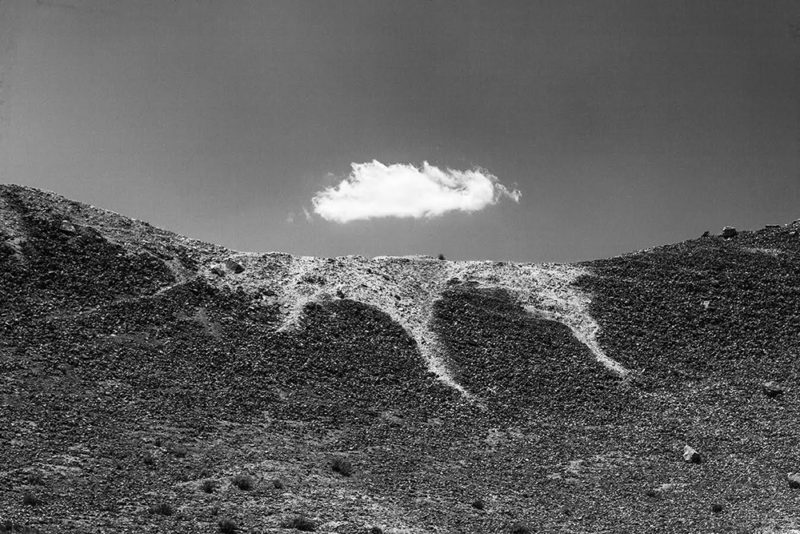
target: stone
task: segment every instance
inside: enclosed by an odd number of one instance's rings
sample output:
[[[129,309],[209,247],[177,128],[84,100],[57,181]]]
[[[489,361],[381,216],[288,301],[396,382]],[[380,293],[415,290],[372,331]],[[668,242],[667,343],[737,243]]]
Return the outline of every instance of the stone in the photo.
[[[77,229],[75,225],[66,220],[63,220],[60,226],[60,230],[63,232],[72,234],[77,233]]]
[[[763,393],[769,398],[775,398],[780,396],[784,394],[784,389],[780,386],[774,382],[770,381],[763,384],[762,389]]]
[[[735,237],[738,233],[738,232],[735,227],[727,226],[725,226],[722,231],[722,237],[725,238],[730,238]]]
[[[800,473],[788,473],[787,476],[788,483],[790,488],[795,489],[800,489]]]
[[[690,446],[686,445],[683,452],[683,458],[685,462],[698,464],[701,463],[701,457],[700,453]]]
[[[244,271],[246,269],[242,265],[235,261],[231,259],[227,259],[224,263],[226,268],[233,273],[238,274]]]

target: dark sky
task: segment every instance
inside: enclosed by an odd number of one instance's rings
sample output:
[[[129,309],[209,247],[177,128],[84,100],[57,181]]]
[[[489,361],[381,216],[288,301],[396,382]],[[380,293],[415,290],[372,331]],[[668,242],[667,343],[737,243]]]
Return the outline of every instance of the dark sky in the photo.
[[[568,261],[607,256],[693,237],[728,224],[750,229],[800,218],[800,2],[794,1],[453,1],[274,1],[0,0],[0,181],[44,188],[188,235],[243,250],[276,250],[309,255],[444,253],[449,259],[507,259],[523,261]],[[523,193],[519,203],[505,200],[479,211],[418,219],[375,219],[344,224],[302,216],[315,193],[340,181],[352,163],[373,161],[458,168],[482,167]]]

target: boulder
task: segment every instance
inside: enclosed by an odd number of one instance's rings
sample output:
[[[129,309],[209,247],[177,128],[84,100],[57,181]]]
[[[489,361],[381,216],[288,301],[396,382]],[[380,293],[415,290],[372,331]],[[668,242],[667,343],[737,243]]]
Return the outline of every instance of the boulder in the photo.
[[[790,488],[795,489],[800,489],[800,473],[788,473],[787,476],[788,483]]]
[[[762,389],[763,393],[769,398],[776,398],[784,394],[784,389],[780,386],[774,382],[770,381],[763,384]]]
[[[690,446],[686,445],[683,452],[683,458],[685,462],[698,464],[701,463],[701,457],[700,453]]]
[[[722,231],[722,237],[725,238],[730,238],[735,237],[738,233],[735,227],[727,226],[725,226]]]
[[[77,229],[75,225],[66,220],[63,220],[60,226],[61,231],[66,233],[73,234],[77,233]]]
[[[238,274],[244,271],[246,269],[242,265],[235,261],[231,259],[227,259],[224,263],[226,268],[233,273]]]

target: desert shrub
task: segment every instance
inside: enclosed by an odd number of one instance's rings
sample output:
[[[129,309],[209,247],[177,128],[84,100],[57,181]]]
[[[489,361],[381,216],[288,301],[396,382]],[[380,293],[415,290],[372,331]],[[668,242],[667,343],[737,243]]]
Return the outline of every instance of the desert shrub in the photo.
[[[156,447],[161,447],[162,443],[162,439],[160,437],[156,437],[158,438],[155,438],[154,443]]]
[[[654,498],[658,497],[658,493],[654,488],[653,490],[652,488],[645,491],[645,494],[647,497]]]
[[[218,522],[218,527],[220,532],[224,534],[234,534],[238,529],[237,525],[232,521],[228,519],[223,519]]]
[[[173,514],[173,510],[171,506],[167,503],[159,503],[150,507],[150,513],[155,515],[170,516]]]
[[[22,501],[24,505],[29,506],[35,506],[40,504],[40,500],[36,496],[31,493],[26,491],[24,492]]]
[[[711,505],[711,509],[713,513],[721,513],[723,510],[723,506],[720,504],[719,504],[716,503]]]
[[[439,256],[437,256],[439,260],[443,260],[447,259],[445,257],[441,252],[440,254],[437,255]]]
[[[510,534],[531,534],[533,530],[521,523],[517,523],[512,526],[510,530]]]
[[[352,476],[354,470],[352,464],[347,460],[343,458],[336,458],[332,461],[331,466],[332,470],[346,477]]]
[[[204,480],[200,485],[201,490],[206,493],[212,493],[215,489],[216,485],[214,481],[210,480]]]
[[[250,491],[253,487],[253,481],[249,476],[240,474],[235,476],[232,480],[232,484],[241,490],[246,491]]]
[[[301,531],[311,532],[316,530],[316,526],[314,522],[303,516],[299,515],[292,518],[284,522],[282,526],[285,528],[292,528]]]
[[[34,472],[27,475],[27,479],[29,484],[36,485],[44,485],[44,479],[42,473],[38,472]]]
[[[144,455],[143,460],[144,464],[148,466],[153,466],[155,463],[155,458],[152,454],[148,453]]]
[[[272,482],[273,487],[276,489],[283,489],[284,487],[284,483],[279,479],[274,479]]]
[[[480,499],[475,499],[471,504],[471,506],[475,509],[479,510],[483,510],[485,509],[485,505],[484,501]]]
[[[383,534],[383,530],[380,527],[374,526],[369,529],[369,534]]]
[[[188,449],[184,446],[179,444],[171,446],[171,451],[174,456],[178,458],[185,458],[188,453]]]

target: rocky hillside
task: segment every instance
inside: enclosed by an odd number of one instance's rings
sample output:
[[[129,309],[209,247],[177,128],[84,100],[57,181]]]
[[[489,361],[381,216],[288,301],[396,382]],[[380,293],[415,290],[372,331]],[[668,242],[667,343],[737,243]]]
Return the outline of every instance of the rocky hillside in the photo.
[[[726,236],[712,236],[615,258],[574,265],[540,265],[499,262],[450,262],[427,257],[295,257],[280,253],[243,253],[179,236],[132,219],[30,188],[0,185],[0,509],[0,532],[290,532],[298,530],[344,533],[707,532],[789,532],[800,528],[800,492],[786,475],[799,471],[800,223]]]

